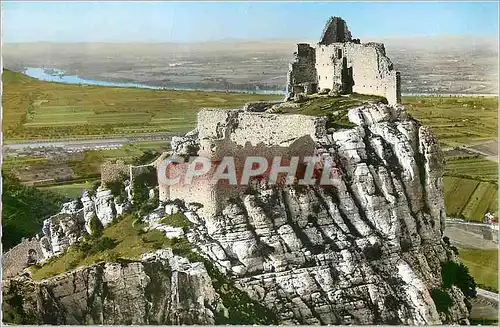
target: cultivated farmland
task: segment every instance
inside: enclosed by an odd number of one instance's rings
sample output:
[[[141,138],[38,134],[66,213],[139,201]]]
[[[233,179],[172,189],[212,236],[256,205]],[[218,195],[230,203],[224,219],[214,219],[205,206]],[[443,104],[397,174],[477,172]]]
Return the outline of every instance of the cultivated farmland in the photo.
[[[444,178],[444,192],[446,209],[449,216],[458,217],[479,221],[483,221],[485,213],[489,212],[497,214],[497,196],[498,164],[494,162],[478,157],[473,156],[471,157],[451,157],[447,158],[447,167]]]
[[[497,138],[498,121],[497,117],[498,103],[498,97],[419,97],[413,96],[411,97],[403,97],[402,101],[407,111],[424,125],[430,126],[441,144],[447,146],[454,146],[466,144],[474,144]]]
[[[459,249],[460,260],[468,267],[471,274],[474,278],[479,287],[491,290],[497,292],[498,290],[498,249],[467,249]]]
[[[276,100],[283,97],[278,95],[266,95],[218,92],[178,91],[63,84],[50,82],[42,82],[18,73],[4,70],[2,78],[4,82],[3,96],[4,124],[4,137],[8,140],[39,139],[53,139],[74,137],[119,136],[141,133],[172,132],[186,132],[195,126],[197,109],[204,107],[237,108],[250,101],[267,100]]]

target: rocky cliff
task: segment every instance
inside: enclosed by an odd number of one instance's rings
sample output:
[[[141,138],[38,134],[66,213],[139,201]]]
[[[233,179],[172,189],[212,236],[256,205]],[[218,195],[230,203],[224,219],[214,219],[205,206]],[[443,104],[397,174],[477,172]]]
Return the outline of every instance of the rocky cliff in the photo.
[[[380,103],[366,105],[349,110],[348,118],[357,127],[327,132],[316,143],[316,150],[324,159],[333,161],[341,173],[330,187],[310,186],[271,186],[262,181],[237,197],[227,200],[217,214],[204,217],[196,204],[176,201],[175,207],[195,225],[184,233],[190,244],[201,255],[189,256],[189,261],[164,250],[136,262],[104,263],[82,268],[39,282],[23,277],[11,279],[4,288],[10,306],[36,322],[51,323],[143,324],[168,323],[203,324],[224,323],[343,324],[432,324],[467,322],[468,311],[464,294],[457,286],[443,287],[442,264],[459,260],[442,238],[445,216],[442,193],[442,177],[444,161],[436,141],[428,129],[409,117],[401,105],[389,106]],[[435,303],[431,293],[438,288],[451,300],[445,311]],[[156,209],[158,217],[171,213],[173,203],[168,203]],[[226,133],[241,133],[242,126],[225,126]],[[195,132],[185,142],[197,144]],[[182,148],[182,140],[177,140],[178,148]]]

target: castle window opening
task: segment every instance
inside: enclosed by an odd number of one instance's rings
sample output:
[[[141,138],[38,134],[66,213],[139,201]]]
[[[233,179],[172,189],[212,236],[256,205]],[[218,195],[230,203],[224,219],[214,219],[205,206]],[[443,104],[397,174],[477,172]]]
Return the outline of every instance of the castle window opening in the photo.
[[[342,58],[342,49],[338,49],[337,52],[337,58],[340,59]]]

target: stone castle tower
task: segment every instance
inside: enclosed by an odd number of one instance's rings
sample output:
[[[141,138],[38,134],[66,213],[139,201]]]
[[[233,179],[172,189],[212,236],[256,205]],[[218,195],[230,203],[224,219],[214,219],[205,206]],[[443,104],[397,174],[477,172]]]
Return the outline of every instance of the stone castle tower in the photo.
[[[320,40],[314,48],[308,44],[302,43],[298,44],[298,48],[294,60],[290,65],[287,82],[287,99],[291,99],[294,95],[302,93],[311,94],[321,91],[330,91],[343,94],[357,93],[383,96],[387,99],[389,104],[395,104],[400,102],[401,95],[400,90],[400,75],[393,68],[393,64],[386,55],[384,45],[380,43],[369,43],[361,44],[359,39],[353,39],[345,21],[338,17],[332,17],[328,20]]]

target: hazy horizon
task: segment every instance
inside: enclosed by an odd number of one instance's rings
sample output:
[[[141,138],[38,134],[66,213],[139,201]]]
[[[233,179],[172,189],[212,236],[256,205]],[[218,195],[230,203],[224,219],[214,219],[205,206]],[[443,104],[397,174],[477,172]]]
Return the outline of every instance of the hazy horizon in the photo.
[[[261,42],[265,43],[270,42],[287,42],[302,41],[301,39],[291,37],[287,38],[250,38],[246,39],[230,38],[224,38],[212,40],[198,41],[19,41],[1,42],[4,44],[34,44],[32,43],[65,44],[93,43],[100,44],[171,44],[189,44],[212,43],[219,43],[234,42],[238,43],[251,42]],[[372,40],[393,40],[416,39],[465,39],[469,40],[472,38],[476,39],[489,40],[498,42],[497,36],[493,35],[454,34],[426,35],[419,35],[384,36],[368,36],[361,39],[361,42],[368,42]],[[307,41],[313,43],[319,42],[319,35],[318,38]]]

